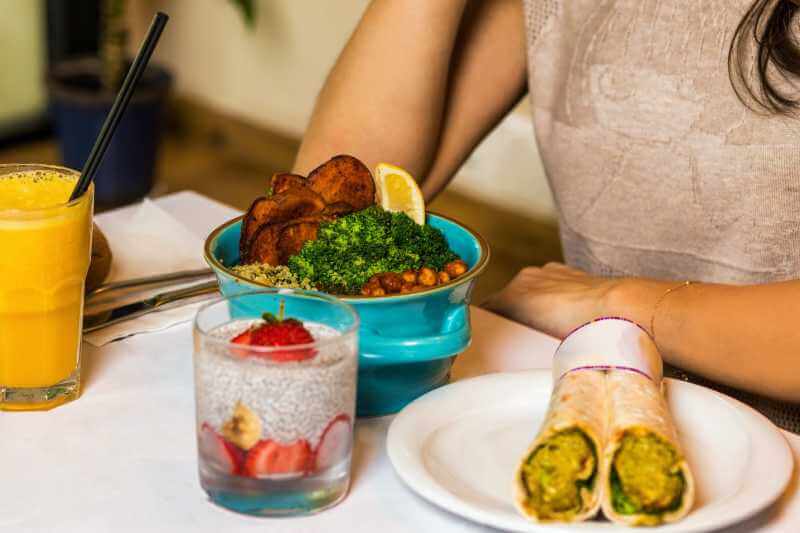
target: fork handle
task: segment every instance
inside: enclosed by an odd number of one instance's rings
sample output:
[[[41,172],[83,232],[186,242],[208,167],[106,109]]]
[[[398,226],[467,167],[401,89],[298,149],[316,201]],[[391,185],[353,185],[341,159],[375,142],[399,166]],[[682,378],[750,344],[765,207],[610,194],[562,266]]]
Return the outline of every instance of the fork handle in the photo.
[[[202,269],[177,271],[172,273],[155,275],[108,283],[101,285],[88,293],[87,297],[93,297],[99,294],[117,290],[143,286],[161,284],[173,281],[188,280],[196,278],[209,276],[213,274],[212,270],[207,267]]]

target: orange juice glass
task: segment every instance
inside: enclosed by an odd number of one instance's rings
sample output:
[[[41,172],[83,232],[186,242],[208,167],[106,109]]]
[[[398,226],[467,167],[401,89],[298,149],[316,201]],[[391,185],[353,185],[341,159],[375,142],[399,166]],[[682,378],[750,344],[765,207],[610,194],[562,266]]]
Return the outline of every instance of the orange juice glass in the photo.
[[[0,165],[0,410],[38,410],[51,408],[76,398],[80,392],[80,352],[84,287],[90,261],[93,201],[93,188],[74,202],[67,201],[79,175],[71,169],[44,165]]]

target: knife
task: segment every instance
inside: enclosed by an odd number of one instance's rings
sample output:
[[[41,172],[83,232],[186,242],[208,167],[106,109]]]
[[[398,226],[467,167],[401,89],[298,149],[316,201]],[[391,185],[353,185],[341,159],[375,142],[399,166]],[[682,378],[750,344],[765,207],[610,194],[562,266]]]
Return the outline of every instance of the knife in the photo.
[[[180,307],[197,301],[197,297],[213,293],[218,290],[218,282],[214,280],[176,290],[159,293],[146,299],[91,314],[84,315],[83,326],[83,333],[94,331],[98,329],[145,315],[152,312]]]

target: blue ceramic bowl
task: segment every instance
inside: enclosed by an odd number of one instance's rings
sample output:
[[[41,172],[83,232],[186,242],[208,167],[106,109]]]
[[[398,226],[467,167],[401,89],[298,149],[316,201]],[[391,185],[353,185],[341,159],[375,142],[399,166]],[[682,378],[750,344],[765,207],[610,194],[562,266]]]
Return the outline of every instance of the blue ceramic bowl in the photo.
[[[468,347],[471,337],[468,305],[475,282],[487,265],[490,253],[488,245],[479,234],[441,215],[429,214],[427,220],[429,225],[442,231],[451,249],[467,263],[469,269],[466,274],[449,283],[418,293],[377,297],[341,296],[342,300],[352,305],[360,315],[359,344],[360,348],[357,402],[358,416],[375,416],[394,413],[419,396],[447,382],[454,358]],[[228,269],[239,262],[240,217],[221,225],[210,234],[205,243],[205,259],[217,275],[221,293],[226,296],[263,289],[264,286],[239,276]]]

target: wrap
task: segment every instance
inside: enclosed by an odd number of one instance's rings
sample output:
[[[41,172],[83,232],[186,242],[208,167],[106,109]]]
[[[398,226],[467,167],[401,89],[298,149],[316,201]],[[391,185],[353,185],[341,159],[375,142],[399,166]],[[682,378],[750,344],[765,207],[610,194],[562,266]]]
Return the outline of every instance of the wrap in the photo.
[[[526,517],[536,522],[560,521],[565,522],[581,521],[594,516],[600,507],[600,471],[602,446],[606,415],[603,404],[605,395],[605,374],[601,371],[587,370],[566,375],[555,383],[545,419],[537,436],[520,461],[514,477],[514,498],[517,509]]]
[[[605,516],[615,522],[627,525],[655,525],[676,521],[684,517],[692,507],[694,498],[694,480],[679,443],[676,429],[663,394],[663,363],[656,346],[649,335],[635,323],[621,319],[602,319],[585,325],[569,335],[558,349],[553,370],[562,374],[581,373],[588,369],[602,369],[605,373],[605,407],[607,414],[600,471],[602,508]]]
[[[662,390],[663,364],[655,345],[647,333],[636,324],[622,319],[601,319],[585,325],[571,333],[557,349],[553,363],[553,389],[547,414],[539,433],[521,460],[514,477],[514,497],[517,508],[525,516],[537,522],[551,521],[574,522],[595,516],[599,506],[610,520],[627,525],[654,525],[676,521],[684,517],[692,507],[694,498],[694,482],[690,468],[684,457]]]
[[[617,523],[629,525],[655,525],[678,521],[689,513],[694,501],[694,479],[679,442],[676,429],[662,392],[662,386],[646,376],[628,371],[610,370],[606,378],[609,418],[607,437],[602,459],[603,483],[602,507],[605,516]]]

